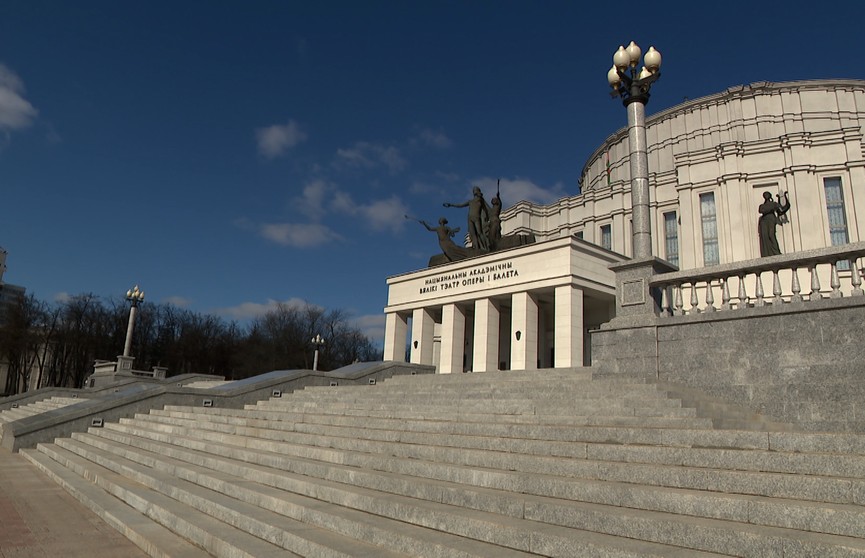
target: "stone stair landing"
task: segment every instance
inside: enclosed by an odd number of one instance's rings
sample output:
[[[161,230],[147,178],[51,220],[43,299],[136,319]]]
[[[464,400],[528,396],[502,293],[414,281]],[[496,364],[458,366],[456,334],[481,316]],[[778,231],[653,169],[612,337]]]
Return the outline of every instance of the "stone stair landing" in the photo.
[[[587,369],[441,375],[397,376],[375,385],[313,387],[237,409],[169,406],[24,451],[24,455],[153,556],[434,556],[617,556],[865,557],[865,436],[804,433],[771,428],[719,429],[717,418],[701,418],[666,389],[632,376],[594,378]],[[748,419],[737,415],[734,425]]]

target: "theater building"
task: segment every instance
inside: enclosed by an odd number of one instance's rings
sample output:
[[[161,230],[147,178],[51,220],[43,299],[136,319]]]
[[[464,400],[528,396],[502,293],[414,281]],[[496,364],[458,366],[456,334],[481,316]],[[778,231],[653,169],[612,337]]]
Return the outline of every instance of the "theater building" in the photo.
[[[653,254],[684,270],[758,258],[757,209],[767,191],[775,195],[788,192],[792,206],[776,233],[783,254],[862,241],[865,230],[865,161],[863,139],[865,120],[865,80],[812,80],[731,87],[724,92],[689,101],[646,118]],[[589,362],[591,349],[587,333],[615,316],[615,279],[608,267],[631,257],[631,213],[628,132],[623,128],[608,138],[589,156],[580,176],[580,193],[545,206],[523,201],[501,213],[504,233],[533,233],[537,240],[535,244],[389,278],[384,359],[435,365],[440,373],[573,366]]]

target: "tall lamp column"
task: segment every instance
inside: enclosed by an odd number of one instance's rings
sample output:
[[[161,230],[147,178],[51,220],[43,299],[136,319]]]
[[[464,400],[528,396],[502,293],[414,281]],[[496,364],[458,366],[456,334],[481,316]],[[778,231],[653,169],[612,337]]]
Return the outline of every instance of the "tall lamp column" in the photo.
[[[320,334],[316,334],[316,336],[311,339],[311,343],[314,348],[314,358],[312,371],[317,371],[318,362],[319,358],[319,350],[325,343],[325,339],[320,336]]]
[[[612,96],[622,98],[627,111],[629,136],[631,187],[633,230],[633,259],[647,259],[652,257],[651,218],[649,206],[649,191],[647,146],[645,120],[645,106],[648,102],[651,85],[660,77],[661,54],[651,46],[644,56],[644,66],[638,74],[637,69],[642,51],[632,40],[628,47],[620,46],[613,58],[613,65],[608,74],[608,82],[613,89]]]
[[[134,328],[134,324],[138,305],[144,301],[144,291],[139,290],[138,284],[132,289],[126,292],[126,300],[130,302],[130,311],[126,336],[123,354],[124,357],[129,357],[131,352],[132,337]]]

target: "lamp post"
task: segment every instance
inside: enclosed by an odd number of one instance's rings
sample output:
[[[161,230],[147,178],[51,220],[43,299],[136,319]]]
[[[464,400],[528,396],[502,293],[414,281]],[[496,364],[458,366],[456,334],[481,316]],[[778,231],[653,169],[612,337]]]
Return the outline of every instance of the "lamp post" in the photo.
[[[319,350],[325,343],[325,339],[320,336],[320,334],[316,334],[316,336],[311,339],[311,343],[314,348],[314,359],[312,371],[317,371],[317,368],[319,356]]]
[[[651,223],[649,205],[649,194],[647,148],[645,121],[645,106],[648,102],[651,85],[660,77],[661,54],[651,46],[643,58],[644,66],[638,74],[637,69],[642,51],[632,40],[627,48],[621,45],[613,57],[613,65],[607,75],[609,84],[613,88],[612,97],[621,97],[627,110],[628,120],[633,230],[633,258],[638,260],[652,258]]]
[[[134,327],[134,323],[138,305],[144,301],[144,291],[139,290],[138,284],[126,292],[126,300],[130,302],[130,312],[123,354],[123,357],[129,357],[131,352],[132,335]]]

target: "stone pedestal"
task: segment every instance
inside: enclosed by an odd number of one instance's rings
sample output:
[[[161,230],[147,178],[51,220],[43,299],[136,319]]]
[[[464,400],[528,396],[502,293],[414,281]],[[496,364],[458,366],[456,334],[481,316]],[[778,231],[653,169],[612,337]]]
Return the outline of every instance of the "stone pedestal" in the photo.
[[[649,282],[655,274],[678,271],[677,267],[664,260],[654,257],[636,260],[632,260],[609,266],[616,276],[616,316],[607,326],[612,328],[621,327],[633,327],[653,324],[660,312],[661,304],[661,293],[650,288]]]

